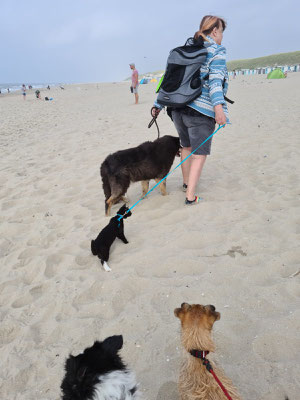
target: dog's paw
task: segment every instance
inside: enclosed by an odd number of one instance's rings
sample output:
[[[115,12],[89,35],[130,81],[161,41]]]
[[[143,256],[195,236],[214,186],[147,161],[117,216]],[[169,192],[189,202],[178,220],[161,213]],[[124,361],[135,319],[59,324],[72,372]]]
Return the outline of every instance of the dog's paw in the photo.
[[[111,270],[111,269],[105,261],[104,260],[103,267],[106,272],[110,272]]]

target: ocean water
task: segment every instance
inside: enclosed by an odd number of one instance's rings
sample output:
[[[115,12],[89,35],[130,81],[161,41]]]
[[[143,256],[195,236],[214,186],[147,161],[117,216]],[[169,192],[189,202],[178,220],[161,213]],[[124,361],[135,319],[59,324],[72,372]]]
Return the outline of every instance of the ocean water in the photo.
[[[7,90],[9,87],[10,92],[14,92],[20,90],[21,90],[22,84],[24,83],[0,83],[0,87],[1,93],[8,93],[8,90]],[[32,91],[33,89],[42,88],[46,88],[48,85],[49,84],[50,87],[52,87],[60,85],[60,83],[29,83],[32,87]],[[27,89],[28,91],[28,86],[29,84],[25,83]]]

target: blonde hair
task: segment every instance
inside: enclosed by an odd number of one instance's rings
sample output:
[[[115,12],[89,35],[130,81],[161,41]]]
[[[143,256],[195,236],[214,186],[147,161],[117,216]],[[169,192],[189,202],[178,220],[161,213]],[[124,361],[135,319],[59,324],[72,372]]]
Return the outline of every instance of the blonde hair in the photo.
[[[201,35],[204,40],[208,41],[207,35],[208,35],[212,32],[214,28],[220,28],[221,25],[224,31],[226,27],[226,23],[225,20],[219,17],[210,15],[207,15],[202,18],[199,29],[194,35],[194,39],[198,39]]]

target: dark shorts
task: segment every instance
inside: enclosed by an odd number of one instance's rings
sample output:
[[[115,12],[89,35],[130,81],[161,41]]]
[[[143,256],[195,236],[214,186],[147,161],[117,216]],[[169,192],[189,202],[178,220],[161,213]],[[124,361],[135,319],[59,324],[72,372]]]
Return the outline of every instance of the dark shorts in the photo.
[[[184,147],[191,147],[193,152],[199,145],[200,147],[193,153],[199,155],[209,155],[210,151],[212,138],[208,139],[202,146],[201,144],[214,132],[215,126],[215,120],[212,118],[198,112],[194,110],[189,107],[185,107],[185,108],[172,111],[172,118],[180,139],[181,145]]]

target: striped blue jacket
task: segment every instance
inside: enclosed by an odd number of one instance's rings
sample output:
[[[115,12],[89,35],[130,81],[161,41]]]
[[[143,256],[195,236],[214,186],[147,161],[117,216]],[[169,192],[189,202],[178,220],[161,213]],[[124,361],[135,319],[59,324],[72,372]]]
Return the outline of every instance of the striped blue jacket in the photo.
[[[229,121],[228,111],[224,96],[226,95],[228,87],[228,75],[226,63],[226,50],[224,46],[217,44],[209,35],[208,38],[209,41],[205,41],[204,44],[208,52],[205,64],[201,67],[201,77],[203,80],[203,87],[201,95],[188,105],[188,106],[201,113],[210,117],[215,117],[214,106],[221,104],[223,105],[223,109],[227,119],[227,124]],[[156,102],[155,101],[155,106],[161,109],[163,107]]]

